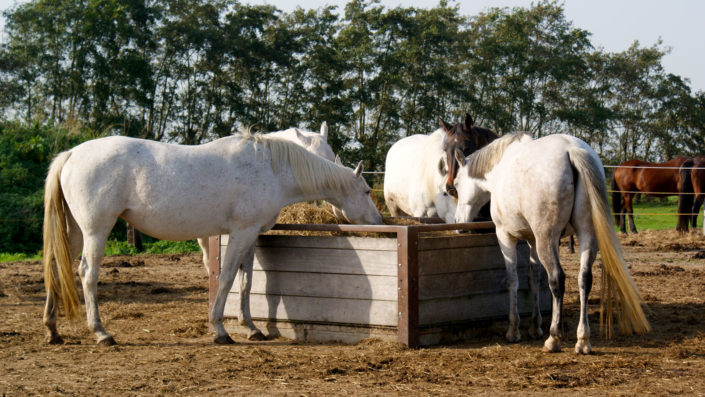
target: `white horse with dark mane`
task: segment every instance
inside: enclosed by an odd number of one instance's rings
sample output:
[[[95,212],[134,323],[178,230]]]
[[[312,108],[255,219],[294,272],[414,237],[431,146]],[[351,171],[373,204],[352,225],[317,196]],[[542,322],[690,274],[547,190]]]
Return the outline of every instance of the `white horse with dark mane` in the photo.
[[[300,201],[325,200],[339,208],[347,219],[355,223],[380,224],[381,217],[370,197],[370,188],[361,176],[361,164],[354,170],[340,166],[307,151],[299,145],[281,139],[249,134],[231,136],[198,146],[185,146],[121,137],[108,137],[87,142],[56,156],[50,167],[45,188],[44,251],[45,283],[48,292],[43,320],[48,329],[50,343],[62,343],[56,324],[59,302],[64,307],[67,317],[75,317],[79,302],[72,270],[72,260],[82,253],[78,269],[83,288],[88,326],[95,334],[99,344],[113,344],[115,339],[102,327],[97,304],[98,275],[108,235],[119,216],[148,235],[167,240],[185,240],[222,234],[230,236],[222,266],[217,295],[209,318],[216,331],[215,343],[233,343],[223,325],[223,312],[227,296],[239,267],[240,289],[250,292],[255,245],[258,234],[272,228],[282,207]],[[249,293],[240,306],[239,321],[249,327],[251,336],[262,335],[252,322],[249,309]]]
[[[602,303],[607,322],[607,335],[611,334],[612,309],[617,310],[620,329],[623,333],[643,333],[651,330],[642,309],[639,293],[627,269],[608,208],[603,165],[595,152],[584,142],[572,136],[557,134],[533,140],[530,135],[518,133],[504,136],[466,158],[460,153],[456,153],[456,160],[461,168],[454,184],[459,197],[455,222],[469,222],[491,197],[491,215],[496,227],[497,238],[506,263],[510,304],[508,340],[514,342],[520,339],[517,299],[517,239],[527,240],[531,248],[530,282],[534,306],[530,335],[537,337],[542,335],[537,288],[538,262],[546,269],[553,298],[552,315],[549,338],[545,341],[544,350],[551,352],[560,351],[561,328],[565,275],[560,265],[558,246],[562,232],[568,228],[574,229],[580,244],[580,273],[578,279],[580,298],[580,312],[575,353],[587,354],[591,352],[587,305],[592,282],[592,266],[599,245],[603,263]]]
[[[327,122],[323,122],[320,129],[320,133],[313,132],[292,128],[285,130],[267,133],[268,137],[276,138],[286,140],[297,144],[310,152],[326,159],[330,161],[339,162],[336,157],[332,149],[327,142],[328,132]],[[202,251],[203,257],[203,262],[207,273],[209,273],[209,265],[208,261],[209,255],[209,251],[208,236],[196,239]]]

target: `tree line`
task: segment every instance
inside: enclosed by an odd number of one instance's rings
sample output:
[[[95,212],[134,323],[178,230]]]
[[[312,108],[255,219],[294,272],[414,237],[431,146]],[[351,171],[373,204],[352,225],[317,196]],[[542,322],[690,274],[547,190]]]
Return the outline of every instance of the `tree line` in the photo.
[[[363,159],[368,170],[382,170],[387,150],[399,137],[436,130],[440,118],[457,122],[465,112],[472,114],[477,123],[501,133],[524,129],[537,137],[561,131],[582,138],[597,150],[607,164],[633,158],[656,160],[705,152],[705,92],[693,93],[687,80],[665,71],[661,63],[668,50],[659,42],[645,48],[637,42],[622,52],[612,53],[593,47],[589,32],[567,20],[561,3],[544,0],[528,8],[492,8],[476,15],[461,15],[457,6],[443,0],[435,8],[385,8],[376,0],[352,0],[341,10],[331,7],[283,12],[273,6],[247,5],[234,0],[33,0],[5,11],[6,25],[0,55],[0,110],[5,118],[42,125],[79,125],[99,135],[112,134],[196,144],[231,134],[244,127],[264,132],[296,126],[316,130],[324,120],[329,123],[331,144],[347,163]]]

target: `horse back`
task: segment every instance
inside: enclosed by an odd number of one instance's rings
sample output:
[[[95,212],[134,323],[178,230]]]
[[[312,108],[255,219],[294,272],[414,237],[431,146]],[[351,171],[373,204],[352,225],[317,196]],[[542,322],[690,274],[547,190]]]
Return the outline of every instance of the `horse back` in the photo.
[[[268,203],[277,197],[276,183],[268,183],[274,178],[272,168],[250,142],[233,138],[196,146],[170,144],[123,137],[108,137],[87,142],[72,149],[72,155],[63,170],[61,180],[67,202],[80,224],[86,225],[101,222],[96,213],[105,216],[104,222],[108,222],[114,216],[121,216],[141,230],[155,237],[171,239],[194,238],[186,231],[193,230],[201,237],[198,231],[208,229],[206,224],[216,218],[226,221],[236,214],[243,217],[256,216],[255,211],[245,207],[254,203],[263,213],[268,207]],[[208,214],[210,219],[206,221],[203,214]],[[214,227],[220,231],[225,226]]]
[[[614,179],[617,183],[619,190],[627,192],[634,191],[639,191],[651,196],[672,195],[677,193],[680,185],[680,172],[679,167],[689,158],[684,156],[680,156],[665,162],[659,163],[653,163],[634,159],[621,163],[616,169],[614,175]]]

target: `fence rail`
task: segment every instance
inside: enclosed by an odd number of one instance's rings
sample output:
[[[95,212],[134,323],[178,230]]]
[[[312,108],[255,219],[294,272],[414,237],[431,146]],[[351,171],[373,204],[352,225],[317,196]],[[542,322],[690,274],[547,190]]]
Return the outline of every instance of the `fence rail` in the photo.
[[[607,193],[612,193],[616,192],[625,193],[637,194],[670,196],[681,195],[697,195],[703,193],[689,192],[649,192],[626,190],[622,191],[618,190],[607,189]],[[637,166],[608,165],[603,165],[603,167],[612,169],[621,168],[654,169],[686,169],[690,170],[697,169],[705,169],[705,167],[679,167]],[[612,213],[612,215],[622,215],[645,216],[692,216],[699,215],[699,213]],[[386,171],[363,171],[363,174],[376,175],[384,175]],[[383,192],[383,189],[378,189],[372,188],[372,192]],[[705,207],[702,208],[705,212]]]

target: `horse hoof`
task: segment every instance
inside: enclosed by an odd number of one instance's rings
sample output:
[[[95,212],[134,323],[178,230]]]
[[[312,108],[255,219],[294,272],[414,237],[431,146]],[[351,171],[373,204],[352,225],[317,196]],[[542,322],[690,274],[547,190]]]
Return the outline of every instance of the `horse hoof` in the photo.
[[[561,349],[560,342],[556,339],[552,337],[549,337],[546,341],[544,345],[542,350],[547,353],[557,353],[561,351]]]
[[[248,340],[253,341],[263,341],[267,339],[261,331],[257,331],[248,336]]]
[[[518,329],[514,330],[510,330],[506,333],[505,337],[508,342],[512,343],[516,343],[520,341],[521,339],[521,334]]]
[[[590,342],[586,340],[578,340],[578,341],[575,346],[575,353],[577,354],[581,354],[588,355],[592,353],[592,350]]]
[[[543,336],[543,332],[541,328],[539,327],[531,327],[531,329],[529,331],[529,337],[533,339],[538,339],[542,337]]]
[[[61,336],[57,334],[58,335],[54,335],[47,337],[47,343],[50,344],[56,345],[60,344],[64,344],[64,341]]]
[[[225,334],[225,335],[218,336],[214,338],[214,342],[217,344],[224,345],[235,344],[235,343],[229,335]]]
[[[108,336],[102,339],[97,342],[98,345],[107,346],[111,346],[116,345],[116,343],[112,336]]]

